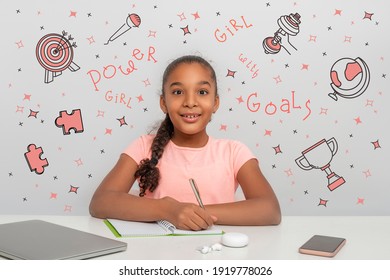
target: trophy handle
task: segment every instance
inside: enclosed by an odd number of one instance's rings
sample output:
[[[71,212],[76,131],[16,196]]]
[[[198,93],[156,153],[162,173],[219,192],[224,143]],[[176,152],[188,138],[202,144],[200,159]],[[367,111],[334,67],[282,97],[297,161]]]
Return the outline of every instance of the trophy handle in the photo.
[[[330,148],[331,148],[332,153],[333,157],[337,152],[338,150],[338,146],[337,142],[333,136],[331,139],[330,137],[330,139],[326,141],[328,145],[329,147]],[[330,142],[332,144],[332,148],[329,146]]]
[[[295,159],[296,164],[302,169],[305,170],[309,170],[313,169],[312,165],[311,167],[304,155],[300,156],[299,158]],[[306,161],[304,162],[308,164],[306,165],[305,165],[301,162],[304,161]]]

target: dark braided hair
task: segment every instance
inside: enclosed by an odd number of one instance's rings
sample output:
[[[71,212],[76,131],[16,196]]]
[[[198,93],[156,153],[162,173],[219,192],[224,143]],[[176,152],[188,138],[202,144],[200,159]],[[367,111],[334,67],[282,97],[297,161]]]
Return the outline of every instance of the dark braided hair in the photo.
[[[151,146],[151,158],[146,158],[141,161],[135,174],[135,178],[139,178],[139,183],[140,191],[139,196],[144,197],[146,190],[153,192],[158,185],[160,177],[160,173],[157,166],[158,160],[162,157],[165,147],[173,136],[174,130],[173,124],[168,114],[167,113],[165,119],[161,122]],[[213,80],[215,81],[215,85],[217,84],[215,71],[208,61],[198,56],[189,55],[178,58],[170,63],[164,71],[162,83],[162,94],[164,97],[164,86],[169,76],[176,68],[178,66],[183,63],[198,63],[209,69]]]

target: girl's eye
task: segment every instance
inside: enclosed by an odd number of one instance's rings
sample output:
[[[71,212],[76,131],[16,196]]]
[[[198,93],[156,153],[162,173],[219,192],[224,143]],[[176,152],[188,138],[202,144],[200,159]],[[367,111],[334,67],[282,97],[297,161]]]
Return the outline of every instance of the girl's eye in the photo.
[[[172,93],[175,95],[181,95],[182,93],[182,91],[180,90],[174,90]]]
[[[199,93],[201,95],[207,95],[208,93],[208,91],[204,90],[200,90]]]

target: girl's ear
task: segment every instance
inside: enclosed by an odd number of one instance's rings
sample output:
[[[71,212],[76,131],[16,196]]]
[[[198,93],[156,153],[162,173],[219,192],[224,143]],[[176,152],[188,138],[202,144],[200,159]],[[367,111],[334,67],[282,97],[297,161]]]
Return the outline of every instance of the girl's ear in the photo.
[[[164,114],[168,113],[167,112],[167,109],[164,97],[162,94],[160,97],[160,107]]]
[[[220,101],[219,96],[218,94],[215,98],[215,102],[213,110],[213,113],[216,113],[219,107]]]

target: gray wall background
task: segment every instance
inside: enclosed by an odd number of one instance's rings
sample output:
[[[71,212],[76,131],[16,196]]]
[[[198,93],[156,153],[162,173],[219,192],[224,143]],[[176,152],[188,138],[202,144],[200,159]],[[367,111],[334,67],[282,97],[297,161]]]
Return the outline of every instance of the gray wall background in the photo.
[[[388,175],[389,145],[389,56],[389,4],[385,1],[157,1],[15,1],[2,1],[0,10],[1,46],[1,73],[0,94],[1,102],[2,154],[0,180],[0,213],[25,214],[88,215],[88,203],[96,187],[114,164],[122,150],[139,135],[145,133],[163,117],[158,105],[162,73],[168,62],[182,54],[199,54],[211,61],[217,72],[222,105],[210,124],[209,133],[215,137],[239,139],[249,146],[259,159],[261,168],[277,193],[284,215],[390,215],[390,192]],[[82,129],[65,134],[55,122],[63,110],[70,114],[73,110],[81,112]],[[46,159],[48,163],[40,174],[30,170],[29,159],[25,156],[31,143],[42,150],[41,159]],[[264,44],[279,31],[283,48],[275,54],[265,53]],[[127,16],[134,13],[140,17],[141,23],[138,28],[126,25]],[[342,177],[328,189],[328,176],[331,171]],[[332,88],[338,82],[330,77],[333,70],[337,72],[341,84]],[[107,42],[118,29],[125,32],[113,41]],[[290,16],[300,14],[300,23],[295,26]],[[329,174],[320,168],[330,162]],[[124,72],[130,67],[131,73],[125,76],[119,68]],[[330,97],[328,93],[336,93],[337,101]],[[67,32],[65,40],[61,40],[63,30]],[[54,44],[60,45],[56,54]],[[54,64],[47,64],[51,56]],[[316,146],[322,139],[325,144]],[[285,30],[292,34],[287,38]],[[306,170],[295,161],[300,161]]]

